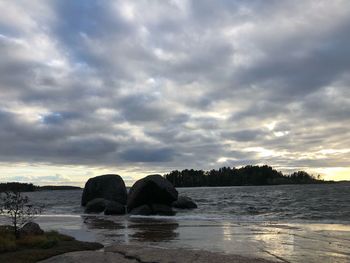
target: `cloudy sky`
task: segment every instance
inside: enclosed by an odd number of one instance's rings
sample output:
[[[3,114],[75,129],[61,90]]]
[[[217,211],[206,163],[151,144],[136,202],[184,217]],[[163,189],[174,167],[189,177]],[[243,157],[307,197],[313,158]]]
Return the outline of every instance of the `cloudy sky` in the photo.
[[[50,0],[46,1],[18,0],[14,1],[0,0],[0,181],[29,181],[39,184],[73,184],[80,185],[92,176],[105,173],[117,173],[123,176],[129,185],[135,179],[151,173],[164,173],[174,169],[193,168],[210,169],[225,166],[240,166],[250,164],[267,164],[287,173],[301,169],[335,180],[350,179],[350,6],[349,0],[284,0],[216,0],[128,1]]]

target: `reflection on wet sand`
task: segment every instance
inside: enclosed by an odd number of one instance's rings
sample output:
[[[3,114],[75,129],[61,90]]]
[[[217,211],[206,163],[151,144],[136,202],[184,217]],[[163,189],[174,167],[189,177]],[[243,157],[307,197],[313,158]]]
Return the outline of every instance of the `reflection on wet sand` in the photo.
[[[148,219],[149,220],[141,219],[133,219],[129,221],[128,228],[133,230],[130,236],[130,241],[145,242],[168,242],[173,240],[177,238],[179,233],[175,232],[179,225],[179,224],[173,221],[152,220]]]
[[[108,229],[112,230],[117,229],[123,229],[124,227],[124,226],[121,222],[110,220],[107,219],[94,216],[82,216],[83,221],[87,226],[90,229]]]
[[[136,218],[119,217],[115,218],[110,217],[110,218],[94,216],[82,216],[83,221],[87,228],[95,231],[97,230],[100,237],[100,242],[108,244],[112,241],[120,243],[139,242],[169,242],[177,238],[179,234],[176,231],[179,225],[177,222],[169,220]]]
[[[263,223],[241,223],[205,221],[179,221],[167,219],[120,217],[105,217],[87,216],[83,218],[88,230],[96,233],[96,240],[106,245],[119,243],[128,244],[138,243],[147,245],[152,244],[163,247],[201,249],[263,258],[279,262],[334,262],[341,263],[350,262],[350,241],[349,236],[350,230],[349,226],[332,224],[287,224],[267,222]]]
[[[333,262],[342,263],[348,262],[350,254],[349,251],[350,245],[349,240],[341,238],[345,235],[348,235],[349,231],[349,226],[332,225],[310,224],[277,224],[267,223],[265,224],[248,225],[248,229],[252,230],[252,238],[258,245],[259,250],[268,254],[278,260],[286,262]],[[324,230],[328,228],[332,230]]]

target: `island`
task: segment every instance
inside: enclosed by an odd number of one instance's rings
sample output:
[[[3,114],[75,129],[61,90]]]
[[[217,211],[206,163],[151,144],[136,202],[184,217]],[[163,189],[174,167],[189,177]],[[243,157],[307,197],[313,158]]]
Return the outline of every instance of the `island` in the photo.
[[[227,186],[237,186],[270,185],[293,184],[309,184],[330,183],[334,183],[334,181],[327,181],[320,179],[320,175],[316,176],[310,174],[304,171],[298,171],[286,176],[281,172],[267,165],[259,166],[248,165],[240,168],[230,167],[222,167],[217,170],[215,169],[208,171],[201,170],[187,169],[181,171],[175,170],[163,176],[172,183],[176,187],[204,187]]]
[[[55,186],[51,185],[43,186],[38,186],[31,183],[10,182],[5,182],[7,183],[0,183],[0,192],[12,191],[27,192],[41,191],[54,190],[78,190],[82,189],[82,188],[74,186]]]

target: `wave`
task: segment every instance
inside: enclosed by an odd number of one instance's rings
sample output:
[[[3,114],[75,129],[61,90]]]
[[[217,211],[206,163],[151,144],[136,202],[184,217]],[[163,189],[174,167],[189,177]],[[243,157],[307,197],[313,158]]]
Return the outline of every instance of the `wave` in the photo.
[[[40,215],[35,216],[38,217],[64,217],[68,218],[66,217],[73,218],[79,218],[82,216],[78,214],[42,214]]]
[[[174,220],[179,220],[179,221],[183,220],[187,220],[192,221],[192,220],[209,221],[218,221],[223,219],[219,217],[210,217],[202,215],[192,215],[174,216],[169,216],[153,215],[149,216],[135,215],[131,215],[130,218],[149,219],[155,219]]]

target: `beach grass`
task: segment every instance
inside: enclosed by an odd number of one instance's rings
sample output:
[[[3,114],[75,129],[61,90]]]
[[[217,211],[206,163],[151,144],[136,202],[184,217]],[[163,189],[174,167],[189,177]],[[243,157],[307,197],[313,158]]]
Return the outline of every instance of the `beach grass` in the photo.
[[[28,263],[35,262],[57,255],[69,252],[87,250],[96,250],[104,247],[100,243],[84,242],[76,240],[72,237],[53,231],[46,232],[42,235],[25,236],[18,239],[16,239],[10,226],[0,226],[0,262],[23,263]]]

